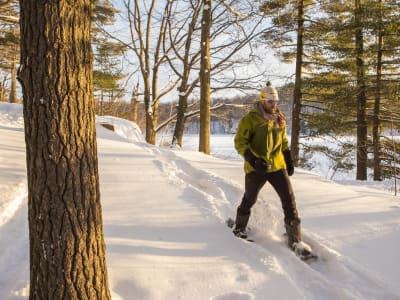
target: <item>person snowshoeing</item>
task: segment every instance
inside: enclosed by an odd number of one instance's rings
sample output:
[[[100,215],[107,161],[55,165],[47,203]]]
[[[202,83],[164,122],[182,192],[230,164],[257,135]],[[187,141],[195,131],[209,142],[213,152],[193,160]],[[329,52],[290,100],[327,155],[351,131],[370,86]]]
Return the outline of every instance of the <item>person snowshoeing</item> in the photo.
[[[289,247],[299,254],[304,255],[311,253],[311,248],[307,245],[301,242],[301,235],[300,220],[296,206],[295,198],[292,186],[289,178],[294,172],[294,167],[288,143],[285,118],[283,114],[278,111],[277,104],[279,99],[276,89],[272,87],[270,82],[267,82],[267,86],[261,90],[259,102],[257,101],[254,108],[241,119],[234,139],[235,147],[238,153],[244,157],[245,183],[245,191],[241,202],[237,209],[237,213],[233,232],[236,237],[247,239],[247,234],[246,229],[250,216],[252,207],[256,202],[259,192],[267,181],[271,184],[279,196],[282,206],[284,214],[284,221],[287,235],[287,239]]]

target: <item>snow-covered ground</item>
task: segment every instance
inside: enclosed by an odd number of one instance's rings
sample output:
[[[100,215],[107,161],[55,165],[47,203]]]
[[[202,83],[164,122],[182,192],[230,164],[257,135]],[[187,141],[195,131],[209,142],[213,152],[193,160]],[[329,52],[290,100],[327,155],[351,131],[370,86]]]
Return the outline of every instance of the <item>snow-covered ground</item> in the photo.
[[[113,299],[208,299],[212,300],[269,299],[400,299],[400,287],[398,283],[400,264],[398,253],[400,242],[400,200],[387,192],[360,185],[341,185],[309,172],[297,169],[292,179],[302,220],[304,239],[313,246],[320,257],[319,261],[308,264],[301,261],[284,245],[282,215],[278,198],[269,186],[264,187],[254,208],[250,224],[255,243],[247,243],[235,238],[225,224],[225,219],[233,216],[243,193],[242,161],[204,155],[192,150],[174,150],[146,145],[134,124],[113,118],[106,120],[98,117],[98,122],[113,122],[116,133],[97,125],[100,177],[108,268]],[[29,286],[27,199],[24,141],[21,106],[0,103],[0,299],[27,299]]]

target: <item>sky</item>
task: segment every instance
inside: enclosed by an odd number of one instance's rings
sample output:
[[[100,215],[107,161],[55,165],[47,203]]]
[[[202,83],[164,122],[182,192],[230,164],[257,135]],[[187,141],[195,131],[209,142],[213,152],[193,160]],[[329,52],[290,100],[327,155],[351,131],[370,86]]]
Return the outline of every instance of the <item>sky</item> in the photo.
[[[299,260],[285,244],[281,209],[279,200],[270,186],[263,187],[250,220],[250,235],[256,242],[248,243],[235,237],[224,221],[234,215],[243,193],[243,165],[240,159],[223,159],[207,155],[188,149],[171,149],[146,144],[137,126],[128,121],[110,117],[106,118],[99,117],[97,126],[100,186],[110,289],[114,300],[186,299],[190,300],[305,299],[369,299],[390,300],[400,298],[398,249],[400,245],[400,200],[388,192],[370,187],[369,183],[349,182],[345,185],[331,181],[315,173],[297,168],[291,178],[302,223],[304,241],[309,244],[319,256],[319,261],[308,263]],[[0,226],[0,299],[28,299],[29,281],[27,202],[27,191],[22,106],[14,104],[0,103]],[[113,124],[116,132],[107,130],[99,124],[106,122]]]

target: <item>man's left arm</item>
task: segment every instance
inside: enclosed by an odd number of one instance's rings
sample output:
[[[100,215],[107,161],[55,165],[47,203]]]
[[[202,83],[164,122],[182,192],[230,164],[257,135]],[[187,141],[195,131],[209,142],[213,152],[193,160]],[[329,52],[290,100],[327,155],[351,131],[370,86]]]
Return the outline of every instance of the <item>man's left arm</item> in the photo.
[[[283,153],[286,165],[287,172],[289,176],[292,176],[294,172],[294,167],[293,160],[291,154],[291,152],[288,146],[288,140],[286,130],[286,126],[285,126],[283,131],[282,144],[282,153]]]

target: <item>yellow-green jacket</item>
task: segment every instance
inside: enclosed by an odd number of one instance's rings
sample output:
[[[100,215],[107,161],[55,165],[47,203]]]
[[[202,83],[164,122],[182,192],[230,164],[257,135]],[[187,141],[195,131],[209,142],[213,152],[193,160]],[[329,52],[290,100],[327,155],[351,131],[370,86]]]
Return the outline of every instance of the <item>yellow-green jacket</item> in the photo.
[[[239,154],[243,156],[246,149],[250,148],[255,155],[266,160],[270,167],[269,168],[268,172],[273,172],[287,168],[282,151],[288,149],[288,142],[285,121],[281,127],[277,127],[274,120],[266,120],[258,109],[256,103],[256,107],[243,117],[240,122],[234,140],[235,148]],[[244,164],[244,169],[247,174],[255,170],[246,160]]]

